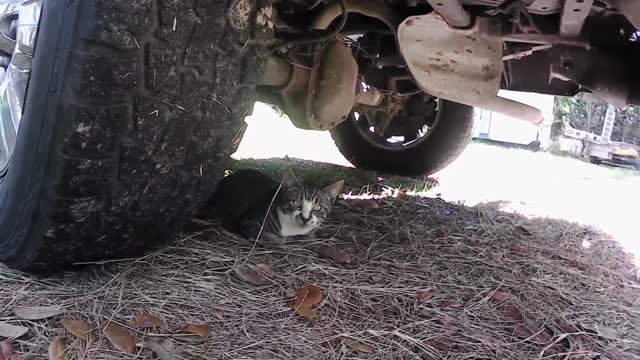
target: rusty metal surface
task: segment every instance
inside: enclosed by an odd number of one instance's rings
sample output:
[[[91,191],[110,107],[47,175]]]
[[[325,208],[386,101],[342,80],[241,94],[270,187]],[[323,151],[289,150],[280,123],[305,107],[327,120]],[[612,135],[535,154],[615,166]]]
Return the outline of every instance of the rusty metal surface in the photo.
[[[431,14],[410,17],[401,24],[397,32],[399,48],[412,74],[423,90],[434,96],[460,102],[475,102],[489,99],[496,95],[499,89],[502,70],[502,57],[503,53],[502,40],[488,19],[480,18],[473,28],[467,30],[451,29],[441,17]]]
[[[465,11],[458,0],[427,0],[436,13],[440,14],[445,20],[449,26],[457,28],[466,28],[472,25],[472,21],[468,12]]]
[[[345,4],[347,9],[347,13],[351,13],[353,12],[376,18],[380,20],[392,29],[396,29],[399,24],[402,20],[397,13],[382,0],[346,0]],[[335,19],[342,14],[342,9],[338,3],[332,3],[320,12],[316,16],[312,23],[311,28],[316,29],[326,29],[331,23]]]
[[[640,1],[636,0],[608,0],[614,6],[623,14],[624,14],[635,27],[640,30]]]
[[[546,15],[556,13],[561,11],[562,7],[562,0],[534,0],[528,4],[528,12],[541,15]],[[460,2],[464,5],[483,5],[493,7],[497,7],[504,3],[504,0],[461,0]]]
[[[422,90],[434,96],[472,106],[483,108],[537,124],[542,123],[542,115],[539,109],[507,99],[497,97],[502,73],[502,64],[503,51],[502,40],[499,30],[499,24],[488,18],[479,18],[471,29],[456,29],[449,27],[443,19],[432,13],[431,14],[409,17],[399,27],[397,35],[400,50],[412,75]]]
[[[366,89],[359,89],[356,94],[355,99],[355,103],[370,106],[375,106],[380,105],[383,99],[383,95],[379,90],[375,88],[370,87]]]
[[[572,38],[580,35],[584,22],[588,15],[593,4],[593,0],[566,0],[562,11],[560,25],[560,35],[566,37]]]
[[[309,125],[312,129],[323,130],[331,129],[346,119],[352,108],[355,100],[356,86],[358,75],[358,67],[351,50],[343,41],[335,39],[329,42],[318,56],[317,61],[310,75],[309,87],[306,106]]]
[[[261,84],[263,85],[281,88],[285,87],[291,80],[293,69],[293,65],[286,60],[280,57],[272,56],[268,59],[267,63],[264,76]]]

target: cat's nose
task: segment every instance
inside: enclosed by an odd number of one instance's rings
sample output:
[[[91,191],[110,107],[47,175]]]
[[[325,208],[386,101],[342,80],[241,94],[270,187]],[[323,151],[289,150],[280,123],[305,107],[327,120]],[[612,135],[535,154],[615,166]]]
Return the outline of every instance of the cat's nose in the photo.
[[[301,219],[304,224],[308,223],[311,219],[310,217],[308,218],[303,217],[305,216],[301,216]]]

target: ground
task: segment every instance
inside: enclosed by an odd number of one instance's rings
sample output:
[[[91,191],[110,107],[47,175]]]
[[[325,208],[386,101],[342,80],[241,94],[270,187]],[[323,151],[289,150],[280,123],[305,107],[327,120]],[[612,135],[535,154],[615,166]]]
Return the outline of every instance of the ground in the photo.
[[[10,341],[15,350],[43,357],[55,336],[63,336],[67,359],[152,359],[154,350],[160,359],[320,358],[425,359],[640,359],[640,284],[631,243],[619,240],[631,234],[624,220],[636,218],[634,211],[621,210],[638,192],[627,193],[639,181],[635,173],[582,163],[575,160],[473,144],[458,162],[433,178],[407,179],[360,171],[346,166],[295,160],[239,160],[230,168],[259,167],[273,174],[289,171],[304,179],[327,183],[341,177],[347,182],[342,198],[337,201],[328,223],[313,238],[281,244],[247,242],[221,229],[215,219],[194,219],[183,233],[140,258],[82,265],[62,274],[31,276],[0,268],[0,335],[5,324],[23,327],[27,333]],[[135,356],[116,351],[106,335],[122,346],[128,336],[102,330],[110,321],[123,325],[135,339]],[[84,320],[97,338],[89,343],[71,334],[68,319]],[[303,149],[325,157],[333,151],[327,145],[294,133]],[[138,329],[131,321],[143,313],[163,322],[157,329]],[[206,328],[194,325],[205,325],[209,332],[204,338],[186,335]],[[235,158],[247,157],[250,145],[242,144]],[[611,194],[619,194],[625,201],[611,202]],[[271,137],[275,149],[283,142]],[[275,155],[262,150],[261,157]],[[246,139],[252,141],[251,126]]]

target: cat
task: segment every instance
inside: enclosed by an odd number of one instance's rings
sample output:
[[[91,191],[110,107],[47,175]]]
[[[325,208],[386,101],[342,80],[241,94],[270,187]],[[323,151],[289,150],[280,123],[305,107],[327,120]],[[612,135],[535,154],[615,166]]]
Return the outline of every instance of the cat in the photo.
[[[226,176],[219,182],[215,192],[209,200],[208,205],[222,220],[223,227],[246,238],[256,240],[258,236],[280,243],[290,237],[296,237],[310,234],[318,228],[328,216],[335,200],[343,187],[344,181],[340,180],[324,188],[300,183],[296,179],[286,176],[282,183],[257,170],[251,169],[243,169]]]

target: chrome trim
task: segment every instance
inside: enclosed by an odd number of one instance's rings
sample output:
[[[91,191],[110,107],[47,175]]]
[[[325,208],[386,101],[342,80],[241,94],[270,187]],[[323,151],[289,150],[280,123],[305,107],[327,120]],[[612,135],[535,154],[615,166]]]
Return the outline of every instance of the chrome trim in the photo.
[[[25,96],[31,68],[32,59],[42,6],[42,0],[0,0],[0,64],[6,65],[0,68],[0,174],[6,168],[14,148],[21,121]],[[12,35],[15,30],[15,39],[11,39]]]

